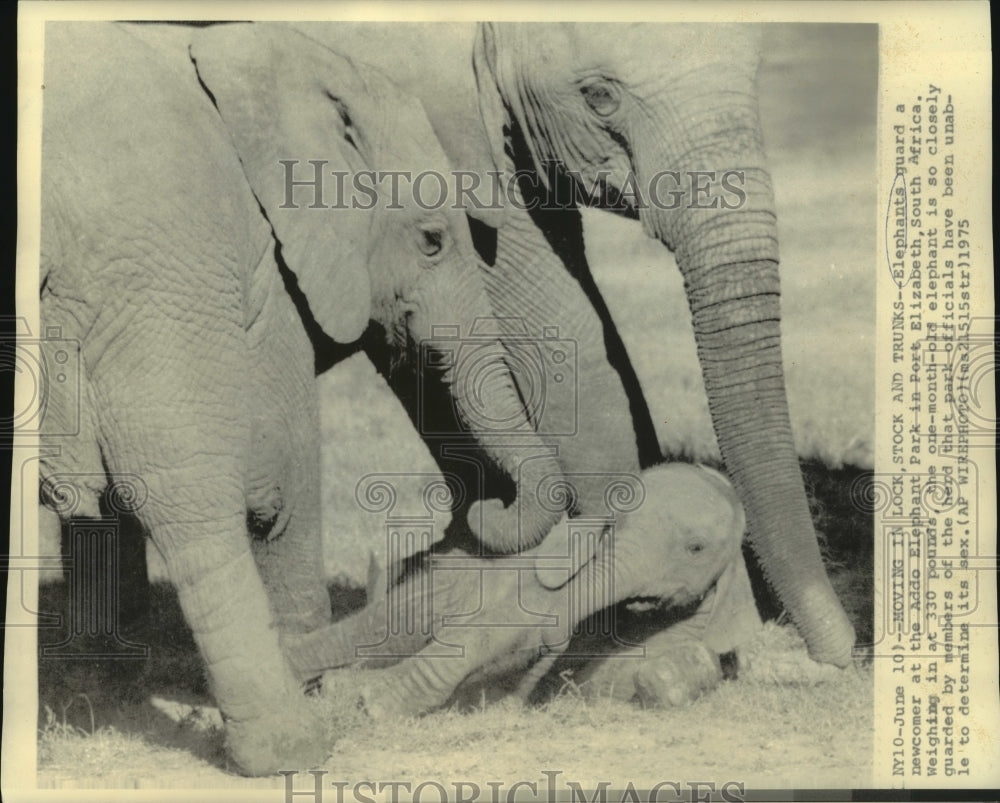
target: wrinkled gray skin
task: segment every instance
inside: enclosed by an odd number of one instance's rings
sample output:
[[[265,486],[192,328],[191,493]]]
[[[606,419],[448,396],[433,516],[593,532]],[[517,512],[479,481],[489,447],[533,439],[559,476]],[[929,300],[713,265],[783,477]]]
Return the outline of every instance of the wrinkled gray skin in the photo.
[[[357,211],[282,208],[285,186],[279,159],[322,159],[348,173],[403,163],[447,172],[448,162],[419,105],[371,69],[362,69],[291,31],[245,25],[193,30],[178,27],[66,23],[46,28],[41,269],[42,323],[81,343],[81,383],[47,399],[44,444],[62,447],[41,460],[42,497],[64,517],[97,517],[102,495],[116,482],[138,478],[139,497],[116,494],[116,506],[134,513],[161,552],[210,675],[212,690],[225,719],[229,751],[242,772],[261,775],[285,766],[314,766],[328,756],[324,725],[311,713],[279,645],[279,632],[304,631],[330,621],[320,548],[318,422],[312,347],[293,295],[326,334],[342,344],[357,339],[372,318],[382,324],[400,358],[437,323],[470,328],[475,317],[493,314],[463,214],[448,208],[427,212],[402,196],[402,210]],[[512,420],[525,446],[538,441],[499,355],[475,410],[456,392],[460,417]],[[528,540],[541,538],[560,514],[541,510]],[[444,369],[438,378],[453,390],[462,386],[462,377]],[[51,434],[68,431],[79,412],[79,434],[65,439]],[[515,448],[493,457],[508,471]],[[534,461],[543,474],[559,470],[552,461]]]
[[[312,24],[309,25],[319,39],[336,42],[355,57],[378,64],[421,98],[455,165],[475,173],[527,171],[514,199],[524,202],[533,185],[548,193],[545,162],[558,162],[583,180],[561,173],[558,181],[587,193],[602,171],[607,194],[591,203],[604,208],[632,174],[639,188],[647,188],[658,171],[680,171],[684,202],[674,209],[639,208],[629,196],[624,213],[640,219],[644,232],[674,252],[685,282],[711,415],[724,463],[745,505],[751,541],[768,577],[818,662],[848,665],[855,635],[825,573],[811,520],[790,427],[781,356],[777,220],[760,128],[756,83],[760,29],[747,25],[482,23],[475,29],[453,25]],[[507,202],[502,208],[470,209],[469,214],[496,230],[496,254],[487,267],[487,288],[499,314],[523,318],[530,333],[549,349],[542,327],[554,327],[577,343],[579,391],[569,405],[552,396],[540,431],[557,446],[564,474],[634,472],[639,464],[623,382],[631,376],[627,362],[610,366],[604,345],[615,340],[587,266],[578,209],[530,214]],[[746,201],[736,209],[723,207],[734,200],[716,181],[697,204],[716,208],[695,208],[687,171],[729,171],[744,171]],[[578,514],[600,505],[599,487],[581,480],[574,508]],[[474,76],[461,68],[473,50]],[[508,526],[499,515],[483,528]],[[633,405],[639,430],[645,411]]]
[[[431,558],[430,568],[418,570],[362,611],[316,632],[288,637],[288,655],[303,680],[331,668],[360,663],[375,668],[361,677],[366,708],[373,717],[422,713],[446,703],[462,683],[534,663],[518,689],[525,696],[566,647],[577,623],[619,602],[641,597],[663,606],[689,606],[711,591],[667,650],[645,660],[635,654],[606,661],[593,685],[613,686],[617,695],[628,699],[637,693],[647,704],[674,705],[690,700],[722,679],[714,644],[731,641],[734,632],[760,629],[740,549],[745,521],[740,503],[728,480],[713,470],[676,463],[645,471],[634,512],[616,519],[614,537],[606,533],[596,558],[561,589],[546,589],[534,575],[535,554],[487,560],[452,554]],[[577,518],[576,529],[589,526],[598,535],[601,526]],[[326,677],[338,693],[344,691],[336,674]],[[557,569],[566,573],[569,562],[564,557]],[[575,546],[589,553],[586,541]],[[558,540],[559,527],[548,538]]]

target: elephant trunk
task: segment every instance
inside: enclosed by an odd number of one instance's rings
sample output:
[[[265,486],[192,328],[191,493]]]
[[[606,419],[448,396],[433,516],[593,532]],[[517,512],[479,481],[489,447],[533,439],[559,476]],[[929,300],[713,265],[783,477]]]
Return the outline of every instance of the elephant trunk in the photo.
[[[574,593],[582,604],[582,608],[574,611],[574,616],[580,620],[605,610],[613,613],[613,606],[620,601],[641,595],[645,592],[642,573],[636,571],[636,567],[651,566],[648,550],[635,550],[636,544],[632,539],[620,535],[614,538],[606,536],[600,540],[594,559],[585,564],[573,582],[575,586]],[[667,600],[671,595],[664,578],[657,588],[655,594]]]
[[[752,70],[746,77],[746,85],[734,87],[731,72],[716,69],[687,76],[693,85],[671,88],[668,94],[679,106],[652,126],[660,140],[645,152],[648,166],[682,166],[682,203],[640,211],[645,230],[674,250],[684,278],[710,410],[722,457],[744,504],[751,542],[768,578],[804,638],[812,659],[845,667],[850,661],[855,634],[826,575],[809,511],[791,430],[781,356],[777,230],[770,177],[765,166]],[[636,149],[639,180],[649,180],[653,172],[639,163],[643,149]],[[726,79],[726,90],[706,95],[705,86]]]
[[[751,541],[767,576],[808,644],[813,659],[842,666],[849,663],[855,635],[824,570],[808,506],[791,432],[782,367],[776,262],[750,262],[718,267],[712,278],[734,288],[746,283],[747,274],[775,275],[774,290],[751,298],[742,295],[712,303],[701,302],[697,293],[689,291],[699,354],[711,412],[723,460],[744,502]]]
[[[471,506],[469,514],[469,524],[483,543],[501,553],[518,552],[538,544],[559,519],[562,511],[545,505],[539,489],[547,480],[562,474],[551,447],[546,445],[536,431],[518,391],[508,361],[510,356],[498,336],[483,333],[484,324],[489,327],[494,310],[479,280],[478,267],[475,273],[465,272],[457,279],[464,287],[462,307],[463,317],[457,326],[458,339],[454,338],[455,326],[448,327],[448,337],[438,337],[432,329],[430,338],[424,338],[424,346],[445,357],[438,361],[439,379],[449,390],[457,417],[464,428],[470,432],[493,465],[516,483],[517,499],[505,507],[497,500]],[[436,320],[454,320],[454,309],[440,311]],[[456,290],[454,285],[439,297],[456,298]]]

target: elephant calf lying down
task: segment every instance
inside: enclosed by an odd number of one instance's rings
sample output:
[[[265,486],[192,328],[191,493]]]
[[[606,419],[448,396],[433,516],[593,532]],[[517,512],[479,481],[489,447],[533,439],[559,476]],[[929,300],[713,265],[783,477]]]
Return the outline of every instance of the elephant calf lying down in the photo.
[[[463,681],[499,670],[534,663],[519,690],[526,694],[568,645],[577,623],[622,601],[650,597],[665,605],[687,605],[706,597],[682,634],[668,640],[662,655],[648,655],[647,660],[613,660],[616,668],[604,673],[629,697],[636,691],[645,701],[676,705],[721,678],[716,652],[728,651],[753,633],[753,623],[759,624],[740,551],[745,522],[741,504],[725,478],[710,469],[681,464],[657,467],[644,473],[645,500],[612,535],[605,532],[595,557],[564,587],[555,591],[540,585],[534,571],[534,554],[492,559],[447,555],[433,558],[428,569],[415,572],[359,613],[310,634],[291,636],[286,646],[292,663],[304,679],[332,668],[359,663],[378,667],[365,675],[364,704],[372,716],[417,714],[445,704]],[[733,621],[752,632],[731,634]],[[548,538],[560,537],[558,527]]]

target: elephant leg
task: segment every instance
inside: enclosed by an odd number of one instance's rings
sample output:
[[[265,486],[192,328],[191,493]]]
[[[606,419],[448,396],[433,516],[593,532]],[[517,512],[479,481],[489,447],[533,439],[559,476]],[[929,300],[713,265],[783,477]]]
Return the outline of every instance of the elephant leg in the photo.
[[[313,713],[281,653],[272,609],[251,552],[246,529],[245,472],[250,437],[244,386],[249,369],[241,320],[229,321],[212,304],[201,310],[196,300],[185,309],[191,327],[185,329],[148,307],[105,353],[104,374],[94,377],[109,473],[139,475],[148,487],[148,499],[135,511],[163,556],[183,612],[208,670],[211,689],[224,717],[229,752],[243,771],[254,774],[270,773],[283,766],[313,766],[326,758],[325,726]]]
[[[536,689],[545,677],[557,663],[562,653],[568,647],[568,642],[559,649],[547,652],[538,660],[527,669],[519,681],[512,695],[523,703],[528,703]]]
[[[521,577],[531,576],[531,569],[514,564],[472,558],[459,569],[453,565],[442,570],[440,582],[431,583],[433,598],[433,641],[396,664],[364,673],[361,696],[364,707],[373,719],[417,715],[445,704],[464,681],[498,660],[537,650],[549,630],[565,631],[565,621],[551,615],[555,596],[546,591],[536,598],[530,590],[525,596]],[[534,581],[527,581],[532,589]]]
[[[147,538],[143,527],[135,515],[108,509],[107,502],[102,500],[103,511],[117,519],[117,530],[119,534],[118,555],[118,568],[121,587],[124,593],[118,596],[118,620],[124,627],[134,627],[143,622],[150,612],[152,594],[146,556]]]
[[[391,613],[386,596],[370,603],[363,609],[332,623],[305,633],[286,633],[281,637],[286,653],[293,668],[302,680],[313,678],[329,670],[363,663],[368,667],[382,667],[416,654],[425,647],[429,639],[425,635],[425,626],[422,622],[410,632],[400,628],[397,623],[405,620],[405,612]],[[418,615],[424,612],[424,605]]]
[[[86,328],[80,322],[89,320],[90,312],[82,300],[46,293],[41,298],[42,332],[55,328],[59,335],[51,338],[57,359],[64,359],[68,369],[62,380],[50,382],[46,387],[40,456],[40,497],[46,506],[39,510],[55,511],[57,518],[46,515],[39,522],[49,528],[50,544],[62,544],[64,549],[76,548],[67,541],[75,528],[102,519],[116,519],[117,577],[113,583],[122,590],[113,598],[118,610],[107,612],[117,624],[133,625],[149,612],[150,592],[145,556],[146,538],[141,526],[134,516],[122,509],[121,500],[142,492],[132,478],[125,478],[119,487],[109,487],[98,439],[98,417],[93,405],[91,382],[81,346]],[[98,579],[102,565],[76,566],[78,583],[108,582]],[[91,559],[103,562],[107,557],[97,552]],[[97,587],[82,593],[100,593]]]
[[[286,293],[271,253],[255,271],[253,280],[267,287],[262,309],[247,333],[253,369],[248,381],[254,389],[248,488],[248,521],[254,557],[275,614],[281,632],[305,632],[330,622],[331,606],[325,582],[321,529],[319,426],[312,347],[290,297]]]
[[[708,649],[704,642],[696,639],[686,639],[680,634],[673,634],[668,631],[650,639],[646,647],[655,653],[647,657],[635,671],[632,678],[636,694],[643,707],[652,708],[678,707],[688,703],[716,687],[722,680],[722,670],[719,656]]]
[[[674,707],[688,703],[715,687],[722,680],[721,655],[740,650],[760,633],[762,625],[753,596],[744,561],[741,554],[725,571],[692,615],[651,636],[644,641],[645,656],[639,660],[610,657],[593,670],[585,687],[593,695],[605,695],[627,700],[636,696],[647,707]]]
[[[80,322],[90,320],[89,311],[82,300],[43,292],[40,302],[41,323],[44,331],[54,330],[59,333],[52,344],[58,348],[57,355],[65,360],[67,367],[65,381],[48,382],[45,389],[44,412],[41,421],[41,440],[39,476],[41,501],[64,521],[74,516],[93,518],[102,517],[101,501],[107,487],[107,479],[99,446],[97,412],[94,408],[91,381],[81,345],[86,330]],[[57,223],[46,220],[44,236],[52,239]],[[58,265],[46,265],[48,255],[42,250],[42,271],[57,269]]]

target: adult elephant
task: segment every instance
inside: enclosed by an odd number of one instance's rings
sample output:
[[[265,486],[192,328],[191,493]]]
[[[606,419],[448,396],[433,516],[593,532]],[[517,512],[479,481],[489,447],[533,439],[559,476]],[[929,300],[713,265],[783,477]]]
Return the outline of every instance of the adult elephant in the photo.
[[[769,579],[805,639],[813,659],[845,667],[850,661],[855,635],[824,570],[804,490],[790,426],[781,355],[778,244],[773,195],[763,149],[755,83],[760,47],[760,29],[747,25],[569,24],[481,24],[474,30],[452,26],[370,26],[339,24],[310,25],[310,33],[380,66],[421,97],[454,163],[479,179],[479,194],[465,201],[469,215],[483,223],[478,243],[487,258],[487,287],[498,313],[518,320],[549,356],[563,344],[545,335],[552,330],[577,344],[577,395],[550,394],[538,429],[557,446],[565,473],[636,471],[641,448],[654,431],[634,374],[586,263],[579,206],[581,202],[640,218],[644,231],[674,252],[685,282],[711,415],[724,463],[745,504],[751,541]],[[585,481],[572,504],[578,514],[601,502]],[[540,372],[550,386],[561,369],[548,358]],[[474,77],[454,65],[473,49]]]
[[[43,327],[58,327],[65,343],[78,342],[79,383],[54,383],[46,404],[44,443],[62,448],[48,451],[41,468],[43,499],[65,517],[93,519],[104,504],[135,515],[162,555],[210,675],[212,690],[225,720],[229,750],[240,769],[254,775],[320,761],[327,756],[326,726],[311,712],[281,647],[280,635],[323,625],[331,617],[320,553],[318,420],[310,333],[345,343],[357,339],[373,318],[384,326],[399,360],[420,340],[435,348],[431,325],[472,326],[475,318],[493,315],[464,215],[452,208],[424,209],[404,192],[370,207],[374,196],[327,198],[327,208],[287,183],[281,160],[314,160],[349,177],[390,164],[448,172],[447,160],[421,108],[376,71],[364,70],[296,33],[267,26],[234,25],[198,30],[169,26],[62,23],[47,27],[43,134],[41,300]],[[544,450],[527,419],[499,348],[473,403],[460,369],[446,366],[437,371],[463,421],[507,420],[522,444],[487,454],[516,475],[518,448]],[[559,514],[542,509],[525,530],[528,541],[542,538]],[[131,498],[113,491],[129,480],[143,492]],[[559,471],[553,460],[532,461],[544,475]]]

